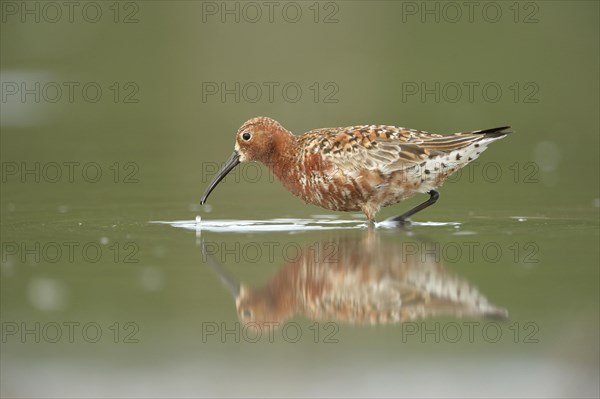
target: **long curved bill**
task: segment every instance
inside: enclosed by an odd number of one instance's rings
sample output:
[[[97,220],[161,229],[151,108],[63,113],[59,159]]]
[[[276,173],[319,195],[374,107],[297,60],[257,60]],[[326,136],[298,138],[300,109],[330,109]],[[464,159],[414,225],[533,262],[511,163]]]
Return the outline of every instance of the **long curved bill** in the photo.
[[[239,154],[235,150],[231,156],[221,169],[216,175],[208,187],[201,199],[199,204],[203,205],[206,201],[208,197],[213,190],[224,177],[236,166],[240,163]]]

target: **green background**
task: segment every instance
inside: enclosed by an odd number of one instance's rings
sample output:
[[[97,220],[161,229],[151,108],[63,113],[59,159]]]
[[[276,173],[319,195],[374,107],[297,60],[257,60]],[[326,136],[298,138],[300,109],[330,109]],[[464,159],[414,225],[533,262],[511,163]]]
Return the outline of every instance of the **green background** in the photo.
[[[82,339],[35,343],[33,336],[2,336],[1,387],[3,397],[48,396],[482,396],[598,396],[599,274],[599,4],[592,1],[476,2],[471,16],[463,3],[379,1],[275,2],[271,19],[263,2],[148,1],[79,3],[71,14],[58,2],[62,15],[46,3],[1,1],[1,232],[1,316],[3,327],[66,322],[97,322],[103,329],[102,339],[94,345]],[[261,115],[275,118],[296,135],[315,128],[361,124],[387,124],[443,133],[511,125],[515,134],[494,144],[456,179],[442,187],[440,202],[414,219],[447,224],[414,226],[409,232],[378,229],[378,250],[385,251],[415,236],[439,243],[498,243],[505,255],[491,263],[479,254],[472,263],[465,256],[445,266],[480,289],[495,304],[509,309],[511,320],[502,326],[504,337],[499,343],[409,339],[403,343],[401,326],[358,327],[340,324],[337,344],[314,343],[308,336],[311,319],[297,317],[307,338],[295,344],[202,339],[202,323],[236,323],[234,303],[202,260],[197,233],[149,221],[248,219],[310,219],[319,227],[323,214],[356,221],[349,230],[276,232],[202,232],[201,238],[226,248],[270,242],[309,245],[323,240],[364,239],[363,216],[325,211],[292,197],[262,165],[242,165],[212,193],[206,208],[197,203],[216,169],[232,153],[235,131],[246,119]],[[252,286],[263,285],[285,262],[285,254],[275,250],[275,260],[262,255],[258,262],[222,255],[218,258],[235,277]],[[22,254],[24,249],[50,243],[100,246],[103,253],[98,262],[87,261],[77,249],[73,262],[64,255],[55,263]],[[538,343],[512,342],[510,325],[536,323]],[[113,323],[135,322],[137,343],[113,342]],[[393,216],[424,199],[420,197],[381,211],[378,220]],[[238,95],[207,92],[208,88],[235,88],[239,82]],[[92,168],[82,175],[83,165],[100,168],[102,175],[96,183]],[[533,244],[535,264],[526,261],[526,244]],[[426,321],[427,326],[462,319],[440,318]],[[76,162],[72,182],[63,163]],[[52,183],[54,164],[61,165],[61,177]],[[39,92],[21,97],[23,87],[35,90],[39,82]],[[296,102],[293,89],[284,93],[283,87],[302,88]],[[75,83],[71,102],[65,81]],[[53,103],[56,86],[62,87],[62,97]],[[520,251],[515,260],[510,249],[516,242]],[[41,176],[20,173],[37,167]],[[94,86],[103,90],[94,103]],[[137,263],[126,262],[130,250]],[[275,87],[270,102],[267,84]],[[258,85],[263,95],[254,102]],[[474,87],[472,100],[466,85]]]

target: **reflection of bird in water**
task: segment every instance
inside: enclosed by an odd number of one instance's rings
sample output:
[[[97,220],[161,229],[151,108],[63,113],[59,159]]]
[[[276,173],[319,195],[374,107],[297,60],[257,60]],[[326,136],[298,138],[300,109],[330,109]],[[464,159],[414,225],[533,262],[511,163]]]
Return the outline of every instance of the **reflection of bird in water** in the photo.
[[[465,280],[447,271],[435,255],[403,251],[404,245],[395,244],[381,245],[372,241],[366,247],[364,241],[353,241],[343,240],[321,243],[321,250],[307,249],[296,260],[285,265],[261,288],[252,289],[239,284],[229,277],[213,259],[209,257],[209,263],[234,295],[239,318],[243,322],[281,322],[298,314],[314,320],[336,321],[360,324],[376,324],[395,323],[433,316],[507,318],[507,310],[490,304],[482,294]],[[325,260],[324,254],[334,254],[329,261]],[[417,242],[417,248],[422,248],[421,243]]]

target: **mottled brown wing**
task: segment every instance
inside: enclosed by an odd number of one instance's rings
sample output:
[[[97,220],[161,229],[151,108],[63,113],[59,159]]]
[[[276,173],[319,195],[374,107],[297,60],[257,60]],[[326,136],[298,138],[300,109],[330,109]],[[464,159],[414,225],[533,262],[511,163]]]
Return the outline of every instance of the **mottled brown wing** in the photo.
[[[320,129],[309,132],[302,136],[305,144],[304,151],[311,153],[321,153],[323,157],[330,160],[341,170],[348,172],[369,169],[389,173],[406,169],[424,160],[448,153],[465,147],[485,137],[484,131],[461,133],[447,136],[429,133],[422,131],[391,126],[379,125],[363,125],[343,128],[336,128]]]

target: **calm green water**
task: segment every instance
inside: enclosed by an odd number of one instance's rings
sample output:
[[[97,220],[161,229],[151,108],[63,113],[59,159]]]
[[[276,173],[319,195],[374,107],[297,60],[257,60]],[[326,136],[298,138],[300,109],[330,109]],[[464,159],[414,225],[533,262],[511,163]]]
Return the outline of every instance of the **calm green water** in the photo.
[[[407,2],[276,3],[270,23],[268,7],[260,3],[164,2],[82,3],[70,13],[65,5],[28,2],[28,15],[21,2],[2,1],[0,68],[2,86],[0,152],[2,164],[1,215],[1,393],[3,397],[290,396],[599,396],[599,120],[599,10],[597,2],[478,2],[471,17],[461,2],[435,3]],[[442,133],[510,125],[516,133],[494,144],[474,163],[442,187],[439,203],[415,217],[416,224],[405,230],[382,225],[370,232],[362,215],[331,212],[303,203],[285,191],[260,164],[240,165],[212,194],[205,208],[197,203],[214,174],[232,152],[234,133],[246,118],[269,115],[297,134],[314,128],[370,123],[392,124]],[[373,271],[406,267],[406,254],[416,257],[410,267],[417,274],[435,265],[433,276],[446,283],[452,275],[510,314],[506,321],[452,313],[401,324],[355,325],[334,316],[320,321],[302,313],[285,320],[274,330],[240,324],[234,300],[207,260],[212,259],[234,280],[254,290],[300,261],[333,255],[333,269]],[[423,200],[423,196],[383,210],[377,219],[394,216]]]

